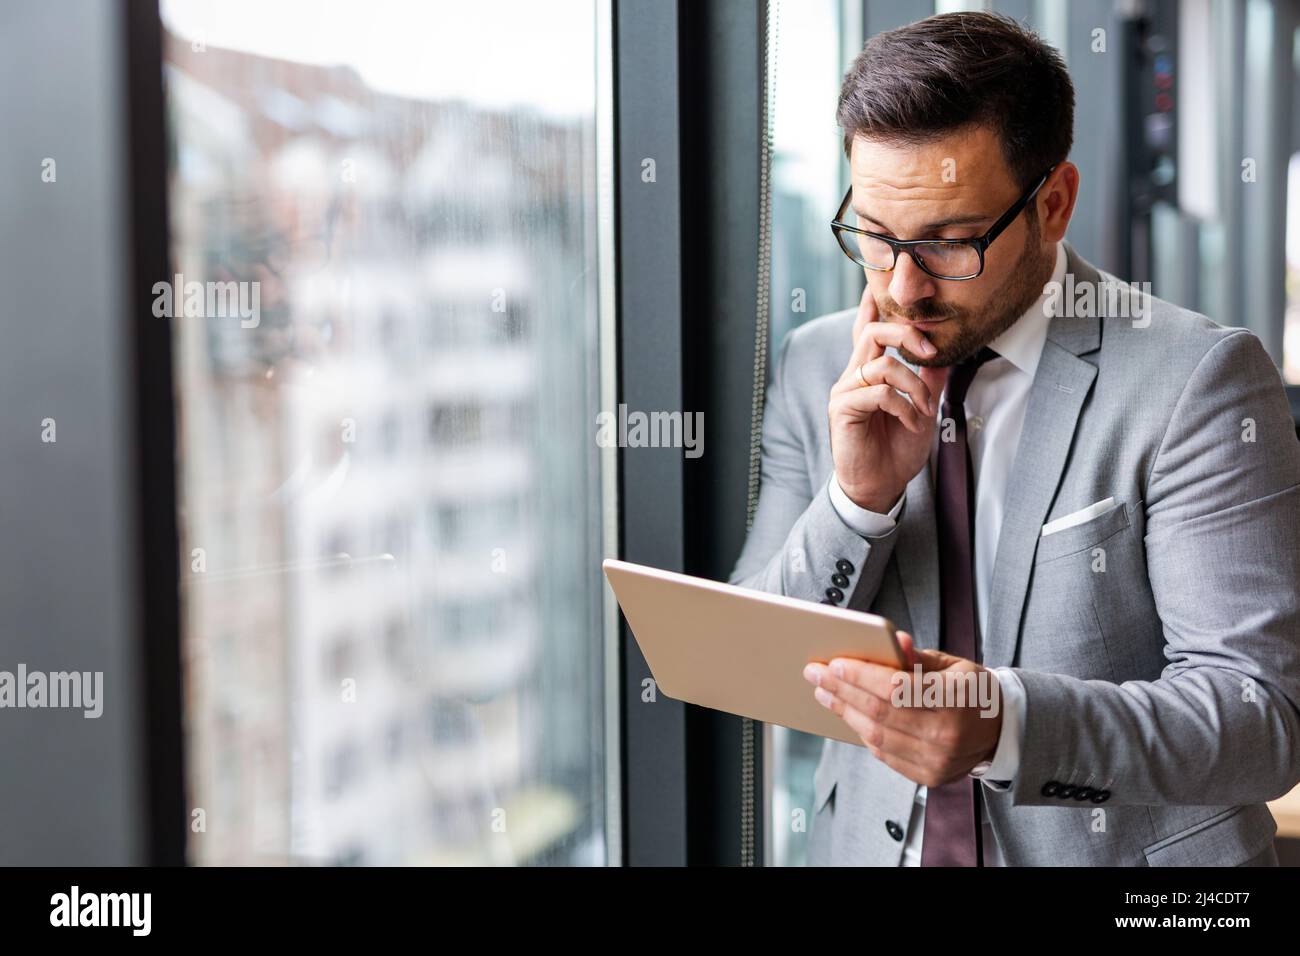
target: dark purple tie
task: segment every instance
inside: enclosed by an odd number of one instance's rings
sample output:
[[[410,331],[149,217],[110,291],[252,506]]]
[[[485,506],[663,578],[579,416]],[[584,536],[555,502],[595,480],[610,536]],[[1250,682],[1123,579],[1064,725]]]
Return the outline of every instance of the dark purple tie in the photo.
[[[947,653],[974,661],[981,661],[976,635],[977,625],[973,579],[974,483],[968,450],[964,398],[979,367],[998,354],[986,346],[977,356],[950,369],[942,406],[936,482],[936,513],[941,595],[940,620],[940,648]],[[921,866],[982,866],[982,830],[979,781],[965,776],[948,784],[928,788],[921,856]],[[951,440],[944,442],[946,422],[952,420]]]

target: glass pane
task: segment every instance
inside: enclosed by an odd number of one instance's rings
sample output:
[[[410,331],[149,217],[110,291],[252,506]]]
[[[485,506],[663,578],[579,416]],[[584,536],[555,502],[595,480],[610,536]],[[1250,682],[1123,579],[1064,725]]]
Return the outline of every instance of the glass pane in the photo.
[[[774,104],[772,126],[772,226],[770,358],[787,333],[805,321],[847,307],[861,295],[864,274],[842,252],[830,228],[848,184],[848,168],[834,114],[842,76],[848,64],[842,60],[841,49],[846,0],[808,0],[798,3],[771,4],[776,49],[768,54],[774,58]],[[845,222],[863,227],[851,209],[845,212]],[[885,247],[885,262],[892,263],[892,251]],[[855,239],[846,233],[850,248]]]
[[[1293,385],[1300,385],[1300,153],[1293,153],[1289,158],[1286,212],[1285,265],[1285,285],[1286,291],[1283,348],[1283,377],[1286,382]]]
[[[198,863],[606,863],[601,464],[592,434],[599,398],[596,243],[597,0],[403,3],[226,2],[164,1],[169,109],[180,461],[191,859]]]
[[[775,106],[773,122],[771,312],[769,357],[774,357],[785,334],[803,322],[851,306],[861,296],[864,272],[844,255],[829,226],[848,186],[848,169],[834,112],[846,62],[842,56],[847,17],[855,5],[847,0],[805,0],[807,2],[772,4],[776,41],[774,79]],[[802,865],[806,857],[807,824],[812,818],[812,773],[820,756],[823,739],[774,725],[766,725],[765,758],[770,766],[766,852],[769,865]],[[871,255],[887,266],[893,263],[892,249],[882,244],[883,252]],[[853,234],[844,235],[849,244],[855,241]]]

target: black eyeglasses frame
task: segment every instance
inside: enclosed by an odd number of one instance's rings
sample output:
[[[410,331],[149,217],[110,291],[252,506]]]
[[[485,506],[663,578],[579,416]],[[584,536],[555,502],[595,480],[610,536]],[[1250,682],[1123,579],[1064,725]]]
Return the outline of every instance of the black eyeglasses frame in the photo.
[[[906,252],[921,270],[932,277],[947,281],[968,281],[979,277],[985,269],[985,252],[995,239],[1010,225],[1042,188],[1059,164],[1055,164],[980,236],[963,239],[935,239],[899,240],[850,225],[843,220],[851,200],[852,186],[848,189],[831,224],[832,231],[842,250],[852,261],[872,271],[888,272],[895,269],[899,252]],[[979,256],[979,270],[973,274],[962,276],[947,276],[936,273],[927,267],[915,250],[922,245],[963,245],[973,247]],[[893,261],[888,268],[871,265],[863,261],[849,249],[857,244],[844,241],[844,232],[867,236],[889,245],[893,252]]]

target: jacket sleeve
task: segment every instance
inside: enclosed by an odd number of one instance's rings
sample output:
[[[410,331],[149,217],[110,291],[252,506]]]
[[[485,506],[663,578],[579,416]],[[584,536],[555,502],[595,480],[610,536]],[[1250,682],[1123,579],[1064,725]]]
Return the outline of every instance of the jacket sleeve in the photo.
[[[810,454],[792,410],[790,369],[797,366],[799,330],[795,329],[783,341],[765,403],[761,456],[761,489],[754,519],[730,579],[731,583],[758,590],[816,601],[826,598],[834,575],[843,574],[848,580],[840,606],[867,609],[878,591],[906,508],[905,502],[891,531],[879,537],[862,537],[843,521],[832,504],[827,487],[829,475],[809,475]],[[822,408],[828,400],[828,396],[817,396]],[[821,428],[827,427],[823,410]]]
[[[1158,680],[1117,684],[1020,669],[1027,705],[1021,761],[1014,787],[1015,804],[1061,805],[1058,798],[1040,793],[1046,780],[1110,790],[1110,803],[1136,805],[1222,805],[1258,803],[1286,794],[1300,779],[1300,448],[1277,370],[1256,337],[1243,329],[1223,337],[1202,357],[1174,408],[1147,482],[1146,567],[1166,642],[1167,663]]]

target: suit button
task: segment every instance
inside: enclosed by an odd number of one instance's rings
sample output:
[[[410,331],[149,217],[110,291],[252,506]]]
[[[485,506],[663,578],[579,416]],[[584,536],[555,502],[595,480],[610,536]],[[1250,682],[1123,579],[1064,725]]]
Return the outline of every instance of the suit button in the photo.
[[[837,604],[843,600],[844,594],[838,587],[832,587],[825,590],[826,598]]]
[[[841,573],[845,575],[850,575],[854,573],[854,567],[852,563],[844,559],[839,559],[836,563],[836,569]]]
[[[1060,785],[1055,795],[1062,799],[1070,799],[1078,788],[1073,785]]]
[[[1073,796],[1073,799],[1077,801],[1084,801],[1089,800],[1096,791],[1089,787],[1084,786],[1078,789]]]
[[[843,574],[835,573],[831,578],[832,583],[839,588],[847,588],[849,584],[849,579]]]
[[[894,821],[890,820],[886,822],[886,828],[890,836],[896,841],[902,841],[904,837],[904,830]]]
[[[1049,781],[1044,784],[1040,792],[1042,796],[1049,797],[1056,796],[1057,791],[1060,786],[1056,781]]]
[[[1099,804],[1105,802],[1110,797],[1111,793],[1108,789],[1102,789],[1094,792],[1090,799],[1094,804]]]

